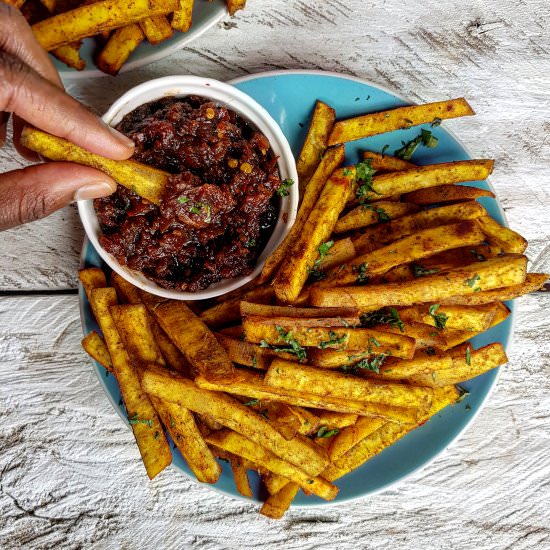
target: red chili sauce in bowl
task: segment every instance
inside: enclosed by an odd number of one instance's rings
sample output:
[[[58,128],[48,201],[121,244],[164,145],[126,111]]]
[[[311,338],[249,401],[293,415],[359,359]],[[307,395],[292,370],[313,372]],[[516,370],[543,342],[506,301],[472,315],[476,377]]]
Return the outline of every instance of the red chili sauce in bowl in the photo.
[[[93,201],[103,235],[99,238],[101,246],[123,265],[141,272],[163,288],[195,292],[224,279],[247,275],[254,269],[257,260],[270,237],[277,221],[280,195],[288,194],[279,174],[277,160],[266,137],[233,111],[202,97],[188,96],[183,98],[167,97],[142,105],[124,117],[116,128],[136,142],[135,160],[172,173],[160,206],[153,204],[120,185],[114,195]]]

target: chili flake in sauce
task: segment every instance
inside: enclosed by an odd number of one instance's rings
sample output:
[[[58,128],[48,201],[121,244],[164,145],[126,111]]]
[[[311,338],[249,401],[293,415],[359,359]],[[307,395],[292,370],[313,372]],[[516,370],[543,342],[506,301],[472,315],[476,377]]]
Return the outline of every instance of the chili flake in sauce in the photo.
[[[164,288],[195,292],[221,280],[249,274],[270,237],[277,219],[279,199],[276,193],[282,184],[275,156],[266,137],[228,108],[200,97],[189,96],[184,98],[167,97],[141,106],[124,117],[116,128],[132,139],[136,145],[134,159],[138,161],[172,173],[160,206],[150,203],[122,186],[111,196],[95,200],[94,205],[103,233],[99,241],[104,249],[115,256],[120,263],[141,272]]]

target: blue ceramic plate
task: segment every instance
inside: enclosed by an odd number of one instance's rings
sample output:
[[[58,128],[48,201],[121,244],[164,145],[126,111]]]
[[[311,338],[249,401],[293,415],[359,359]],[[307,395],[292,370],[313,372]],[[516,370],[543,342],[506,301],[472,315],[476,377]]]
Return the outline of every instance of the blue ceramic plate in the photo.
[[[192,25],[189,31],[185,33],[175,31],[172,37],[156,45],[152,45],[145,41],[134,51],[127,62],[122,66],[121,73],[143,66],[168,56],[188,44],[218,22],[227,12],[225,0],[197,0],[194,4],[192,20]],[[86,68],[82,71],[78,71],[69,67],[51,56],[57,71],[65,78],[87,78],[107,75],[96,68],[94,61],[95,51],[97,46],[93,38],[84,39],[80,52],[82,58],[86,63]]]
[[[407,101],[393,93],[363,81],[336,74],[304,71],[290,71],[262,74],[235,80],[233,84],[259,102],[280,125],[296,156],[304,139],[315,101],[321,99],[334,107],[339,118],[349,117],[371,111],[377,111],[405,105]],[[399,481],[432,461],[460,435],[480,411],[496,382],[500,370],[496,369],[461,385],[470,392],[462,402],[444,410],[421,427],[415,430],[352,473],[336,482],[341,491],[334,502],[340,502],[376,493]],[[412,160],[420,164],[437,163],[471,158],[457,139],[441,126],[431,130],[440,141],[436,149],[423,148],[416,152]],[[419,128],[415,127],[346,144],[346,163],[355,163],[360,160],[359,153],[365,149],[380,151],[388,143],[390,153],[418,134]],[[479,347],[497,341],[508,344],[512,329],[512,317],[473,340],[474,347]],[[126,418],[122,408],[120,394],[114,377],[106,376],[101,366],[94,364],[97,374],[112,403],[126,422]],[[227,464],[223,464],[224,470],[219,482],[213,487],[230,496],[239,497]],[[80,299],[83,328],[85,333],[97,328],[81,287]],[[85,241],[82,253],[83,264],[87,266],[101,266],[100,258],[90,244]],[[496,200],[483,198],[481,202],[498,222],[504,223],[503,213]],[[296,505],[320,505],[328,503],[316,497],[307,497],[300,493],[295,501]],[[192,475],[178,451],[174,451],[174,466],[185,473]],[[251,475],[255,500],[261,500],[260,484],[256,476]],[[491,188],[487,182],[475,182],[481,188]]]

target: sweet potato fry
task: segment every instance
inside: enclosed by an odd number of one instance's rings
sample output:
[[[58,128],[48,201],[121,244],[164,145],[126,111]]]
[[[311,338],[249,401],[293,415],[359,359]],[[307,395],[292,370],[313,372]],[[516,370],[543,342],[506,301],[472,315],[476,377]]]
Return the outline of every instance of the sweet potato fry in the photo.
[[[498,343],[494,343],[486,346],[475,351],[467,351],[462,358],[453,357],[452,362],[452,367],[449,369],[435,370],[428,374],[418,374],[408,377],[408,383],[428,387],[441,387],[459,383],[478,376],[501,365],[506,363],[508,360],[502,344]]]
[[[478,218],[486,213],[484,209],[476,200],[463,203],[454,204],[422,211],[402,217],[387,223],[375,225],[364,229],[358,237],[352,239],[358,253],[365,253],[386,244],[422,230]]]
[[[323,477],[332,481],[336,480],[357,468],[411,431],[417,426],[402,426],[395,424],[387,423],[370,433],[363,439],[357,443],[348,451],[330,465],[323,473]],[[445,407],[456,402],[459,396],[458,390],[453,386],[435,388],[431,407],[428,416],[432,417]]]
[[[494,164],[493,160],[478,159],[443,163],[416,167],[408,170],[383,174],[374,177],[372,183],[372,192],[369,196],[370,200],[381,200],[385,198],[443,184],[451,184],[468,181],[484,180],[491,174]]]
[[[316,318],[331,317],[354,318],[358,319],[359,311],[357,308],[306,308],[290,306],[282,306],[258,304],[245,301],[241,301],[240,306],[240,312],[243,317],[253,316],[268,317]]]
[[[140,21],[146,18],[170,13],[178,8],[178,0],[103,0],[92,4],[81,6],[63,13],[58,14],[33,25],[32,30],[38,42],[48,51],[63,45],[77,41],[87,37],[96,35],[104,31],[111,30]]]
[[[495,197],[494,192],[476,187],[461,185],[444,184],[442,185],[417,190],[403,195],[401,200],[419,205],[429,205],[438,203],[457,202],[469,200],[474,200],[481,197]]]
[[[347,201],[351,185],[352,179],[350,175],[344,175],[343,172],[337,171],[328,180],[318,200],[304,225],[301,233],[287,255],[275,277],[273,284],[277,298],[281,301],[287,303],[295,301],[298,297],[308,277],[310,270],[315,268],[315,261],[319,254],[319,247],[328,240],[339,216]]]
[[[81,58],[80,53],[81,41],[78,41],[60,46],[49,52],[60,61],[64,63],[69,67],[81,72],[86,66],[86,62]]]
[[[307,352],[300,347],[311,347],[353,350],[369,350],[373,353],[390,355],[403,358],[409,358],[413,356],[415,346],[414,339],[396,334],[390,334],[376,330],[368,329],[344,328],[318,328],[302,327],[290,324],[283,326],[263,325],[255,322],[254,318],[249,317],[244,320],[243,324],[247,341],[267,344],[275,347],[278,352],[281,346],[291,350],[298,359],[306,359]]]
[[[110,308],[110,312],[119,334],[130,357],[134,361],[145,364],[150,363],[154,363],[162,366],[166,365],[164,358],[158,345],[154,338],[148,312],[144,304],[126,304],[124,305],[115,305]]]
[[[370,165],[379,174],[383,173],[401,171],[414,168],[416,165],[413,163],[390,155],[378,153],[370,151],[364,151],[362,155],[364,160],[370,160]]]
[[[150,366],[142,372],[142,384],[145,391],[164,400],[175,402],[188,409],[199,414],[207,414],[226,427],[237,431],[246,437],[270,450],[278,456],[302,468],[310,475],[314,476],[318,474],[328,462],[325,453],[311,442],[298,437],[288,441],[264,418],[221,391],[213,392],[198,387],[192,382],[180,376],[152,366]]]
[[[406,380],[417,375],[431,375],[433,371],[448,369],[452,368],[453,362],[451,354],[447,352],[439,352],[434,355],[429,355],[420,349],[411,360],[395,360],[391,358],[382,365],[378,374],[370,372],[367,375],[372,378],[387,380]]]
[[[440,330],[435,329],[432,325],[412,321],[407,323],[402,327],[394,326],[386,324],[374,325],[374,329],[384,332],[396,334],[401,334],[413,338],[416,344],[415,349],[420,350],[428,348],[432,348],[441,349],[445,347],[446,341]]]
[[[327,278],[318,283],[318,286],[342,286],[352,284],[360,284],[368,281],[371,276],[379,275],[398,265],[413,262],[443,251],[464,246],[474,246],[483,243],[484,236],[479,227],[472,219],[453,224],[425,229],[393,242],[372,252],[361,255],[346,264],[335,268],[329,273]]]
[[[262,471],[261,478],[269,494],[273,495],[277,493],[285,486],[291,482],[286,478],[273,473],[266,470]]]
[[[317,409],[315,413],[320,422],[320,429],[324,429],[325,431],[335,430],[339,430],[349,426],[354,425],[357,421],[358,415],[350,413],[344,413]],[[319,437],[323,437],[321,434]]]
[[[269,386],[296,391],[305,391],[323,396],[369,402],[395,406],[414,406],[428,411],[431,400],[432,392],[426,388],[415,388],[422,391],[413,392],[409,386],[401,384],[389,383],[380,383],[325,369],[318,369],[282,360],[275,359],[267,372],[264,381]]]
[[[198,428],[192,413],[188,410],[173,403],[153,397],[152,402],[172,440],[195,475],[198,481],[206,483],[216,483],[221,473],[221,468]]]
[[[266,352],[270,351],[245,341],[235,339],[220,333],[216,333],[215,336],[219,343],[222,345],[231,361],[238,364],[255,368],[261,370],[266,370],[273,357]]]
[[[136,370],[130,363],[129,358],[110,312],[110,308],[117,305],[116,291],[112,288],[96,288],[91,290],[91,298],[92,308],[103,333],[112,360],[113,368],[128,415],[128,419],[131,426],[149,478],[153,478],[171,463],[172,457],[170,449],[157,414],[149,398],[141,387]]]
[[[130,189],[142,197],[156,204],[160,203],[169,174],[162,171],[131,160],[124,161],[108,159],[87,151],[65,140],[30,127],[24,127],[21,137],[21,143],[27,148],[39,153],[49,159],[56,161],[67,161],[92,167],[102,171],[111,177],[118,183]]]
[[[426,275],[439,273],[454,269],[458,269],[465,265],[469,265],[475,261],[481,261],[498,256],[500,253],[500,249],[486,244],[482,244],[471,247],[462,247],[442,252],[411,264],[411,275],[409,279],[422,277]]]
[[[342,163],[345,155],[344,146],[329,148],[325,153],[313,175],[309,181],[304,193],[295,222],[287,235],[283,241],[278,247],[267,259],[262,270],[260,280],[264,282],[270,279],[272,275],[276,272],[284,258],[288,255],[290,249],[301,234],[305,223],[318,200],[321,193],[328,179],[331,175]]]
[[[159,325],[156,320],[152,315],[148,307],[148,321],[155,340],[167,365],[173,369],[187,376],[191,376],[191,366]],[[120,301],[129,304],[143,304],[147,307],[144,303],[143,299],[150,295],[134,286],[115,272],[112,272],[110,279],[110,283],[116,290]]]
[[[325,317],[270,317],[250,315],[245,317],[243,321],[248,327],[252,324],[260,326],[283,327],[289,326],[296,327],[322,328],[335,327],[342,327],[359,326],[360,320],[358,311],[355,315],[347,316]]]
[[[504,287],[481,291],[474,294],[462,295],[457,295],[444,298],[439,302],[443,305],[463,305],[474,306],[491,303],[497,301],[503,301],[510,300],[529,293],[534,292],[541,288],[549,277],[549,274],[539,273],[528,273],[523,282],[508,285]]]
[[[223,347],[219,344],[214,335],[199,317],[194,314],[183,301],[167,301],[154,308],[153,313],[159,324],[193,367],[210,379],[230,383],[234,376],[233,365]]]
[[[437,303],[437,309],[431,315],[430,310],[434,304],[423,304],[399,310],[399,314],[401,318],[405,323],[413,321],[436,326],[436,315],[445,317],[444,324],[444,328],[451,329],[467,330],[473,332],[480,332],[486,330],[490,325],[495,314],[495,308],[493,304],[489,304],[475,308],[467,306],[439,306]]]
[[[237,12],[235,11],[241,10],[245,8],[246,0],[226,0],[226,4],[230,15],[232,16]]]
[[[111,358],[105,342],[97,332],[92,331],[81,342],[84,349],[90,357],[99,363],[105,369],[110,372],[113,370]]]
[[[333,438],[329,451],[329,456],[332,463],[337,460],[346,453],[360,441],[387,423],[387,421],[381,418],[359,417],[356,423],[344,428]]]
[[[318,256],[314,265],[314,271],[321,274],[327,271],[333,267],[339,265],[348,261],[355,257],[357,254],[351,238],[347,237],[333,242],[334,243],[324,257]]]
[[[152,17],[140,21],[139,25],[148,42],[154,45],[160,43],[160,42],[169,38],[173,35],[173,28],[165,15],[158,16]],[[179,0],[179,4],[181,7],[181,0]]]
[[[194,3],[194,0],[179,0],[179,4],[178,8],[174,12],[172,18],[171,24],[173,28],[181,32],[187,32],[191,28],[192,20],[192,15]]]
[[[252,498],[252,492],[245,464],[247,460],[235,455],[230,458],[230,463],[231,469],[233,473],[235,484],[238,492],[243,496],[250,498]]]
[[[359,307],[371,310],[375,310],[388,305],[405,306],[411,305],[421,302],[435,302],[440,303],[443,299],[460,294],[469,295],[499,287],[522,284],[525,279],[526,257],[519,255],[505,255],[482,262],[478,262],[454,271],[450,271],[443,275],[431,275],[403,283],[391,283],[384,285],[372,285],[355,287],[317,288],[312,289],[310,298],[312,305],[323,307],[342,306]]]
[[[425,123],[431,123],[436,120],[441,120],[474,115],[475,113],[464,98],[458,98],[452,100],[402,107],[376,113],[372,113],[336,122],[329,138],[329,145],[347,142]]]
[[[334,228],[334,233],[343,233],[371,225],[388,221],[416,212],[420,209],[415,204],[404,202],[381,201],[376,203],[360,205],[339,219]]]
[[[221,326],[233,323],[240,320],[240,305],[241,301],[245,300],[252,303],[259,304],[270,304],[274,297],[274,292],[271,286],[266,285],[254,288],[247,292],[241,296],[232,297],[205,310],[200,314],[200,318],[205,324],[211,328],[217,328]]]
[[[206,439],[209,444],[221,448],[234,454],[243,457],[276,474],[283,476],[305,488],[312,493],[327,500],[332,500],[338,494],[338,489],[320,477],[315,477],[293,464],[282,459],[271,451],[259,445],[236,432],[229,430],[220,430],[209,435]]]
[[[96,66],[103,72],[112,76],[116,76],[124,64],[139,45],[146,37],[138,23],[133,23],[117,29],[109,37],[105,45],[96,58]]]
[[[246,395],[254,399],[278,401],[296,406],[318,408],[339,412],[350,413],[365,416],[383,417],[389,421],[401,423],[416,423],[422,415],[418,408],[410,406],[402,407],[383,405],[377,403],[335,398],[323,397],[312,393],[287,390],[271,387],[264,383],[261,375],[247,372],[240,372],[239,380],[227,386],[209,382],[200,376],[195,379],[196,384],[203,389],[226,392],[238,395]]]
[[[293,500],[300,489],[300,487],[297,483],[289,482],[276,493],[269,496],[260,509],[260,514],[261,514],[272,519],[280,519],[290,507]]]
[[[335,110],[321,101],[317,101],[314,110],[306,138],[300,153],[296,162],[300,191],[300,196],[302,197],[306,188],[308,183],[320,162],[324,154],[327,147],[328,138],[333,126],[335,119]]]
[[[526,250],[528,242],[516,232],[508,228],[503,226],[488,216],[483,216],[477,220],[490,245],[497,246],[505,253],[522,253]]]

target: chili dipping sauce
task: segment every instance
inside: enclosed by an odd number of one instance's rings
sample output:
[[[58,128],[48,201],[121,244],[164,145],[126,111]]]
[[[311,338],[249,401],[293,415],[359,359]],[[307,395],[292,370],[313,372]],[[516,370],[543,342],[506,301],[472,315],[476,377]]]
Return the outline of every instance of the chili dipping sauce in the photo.
[[[279,198],[277,192],[282,185],[275,156],[266,137],[236,113],[205,98],[190,96],[182,98],[167,97],[143,105],[126,115],[116,128],[133,140],[136,146],[133,158],[138,161],[172,173],[159,207],[120,185],[112,196],[94,200],[94,205],[103,234],[100,238],[100,245],[122,264],[141,272],[163,288],[195,292],[223,279],[247,275],[253,270],[260,254],[272,234],[278,215]]]

